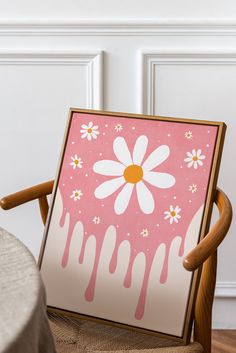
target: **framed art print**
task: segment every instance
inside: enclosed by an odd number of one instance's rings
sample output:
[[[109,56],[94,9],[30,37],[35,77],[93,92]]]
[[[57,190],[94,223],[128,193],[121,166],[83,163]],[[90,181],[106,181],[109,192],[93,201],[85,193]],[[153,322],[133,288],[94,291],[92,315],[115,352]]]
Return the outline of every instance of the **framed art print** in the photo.
[[[157,117],[87,110],[71,109],[49,213],[39,262],[41,273],[46,287],[49,308],[83,316],[87,318],[129,327],[146,332],[164,335],[186,343],[191,329],[192,310],[197,287],[197,270],[194,274],[185,270],[182,264],[184,258],[197,244],[206,233],[208,229],[225,131],[224,123],[197,120]]]

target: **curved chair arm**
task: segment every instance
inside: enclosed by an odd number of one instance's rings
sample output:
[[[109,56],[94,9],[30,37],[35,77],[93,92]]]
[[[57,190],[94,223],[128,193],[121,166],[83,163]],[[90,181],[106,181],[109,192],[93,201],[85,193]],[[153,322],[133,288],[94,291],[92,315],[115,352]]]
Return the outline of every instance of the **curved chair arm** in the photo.
[[[31,187],[12,194],[5,197],[0,200],[0,206],[5,210],[11,209],[20,205],[36,199],[39,199],[48,195],[52,193],[53,186],[54,182],[54,180],[50,180],[52,181],[45,182]]]
[[[224,238],[230,226],[232,218],[232,207],[230,202],[228,198],[224,192],[218,188],[217,188],[214,200],[218,208],[220,216],[216,223],[209,232],[200,242],[185,258],[183,262],[183,266],[184,266],[186,270],[191,271],[195,270],[207,260],[207,258],[217,250],[217,248]]]
[[[219,210],[220,218],[209,232],[200,242],[184,259],[183,264],[186,270],[193,271],[203,264],[208,257],[215,252],[217,248],[224,238],[230,226],[232,218],[232,207],[230,202],[224,192],[217,188],[214,200]],[[48,209],[48,205],[46,196],[52,193],[54,181],[52,180],[15,193],[5,197],[0,200],[0,206],[6,210],[10,209],[27,202],[37,199],[39,199],[40,210],[43,222],[45,225]]]

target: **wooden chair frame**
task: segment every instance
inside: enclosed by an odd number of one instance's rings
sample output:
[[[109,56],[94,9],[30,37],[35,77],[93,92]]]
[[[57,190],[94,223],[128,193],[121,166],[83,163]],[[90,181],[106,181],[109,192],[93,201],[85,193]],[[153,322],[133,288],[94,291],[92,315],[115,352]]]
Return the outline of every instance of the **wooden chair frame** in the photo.
[[[216,280],[217,258],[217,248],[224,238],[230,226],[232,218],[232,207],[230,201],[223,191],[217,188],[215,194],[214,201],[219,209],[219,219],[209,232],[185,258],[182,265],[189,271],[194,271],[198,269],[202,270],[201,273],[199,287],[196,300],[194,312],[194,340],[200,343],[204,349],[204,353],[211,353],[211,337],[212,315],[212,310]],[[52,180],[47,182],[40,184],[18,192],[5,197],[0,200],[0,206],[5,210],[7,210],[33,200],[38,199],[42,220],[45,225],[49,207],[47,199],[47,195],[51,194],[53,189],[54,181]]]

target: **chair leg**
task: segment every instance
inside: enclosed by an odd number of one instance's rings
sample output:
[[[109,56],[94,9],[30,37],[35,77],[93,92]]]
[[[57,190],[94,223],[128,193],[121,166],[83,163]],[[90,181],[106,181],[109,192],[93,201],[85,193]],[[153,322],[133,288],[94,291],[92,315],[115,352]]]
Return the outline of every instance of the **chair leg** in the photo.
[[[202,271],[199,288],[197,296],[195,308],[194,329],[194,340],[198,342],[202,345],[204,349],[204,353],[211,353],[211,343],[212,321],[212,309],[214,297],[215,286],[216,280],[217,258],[217,252],[213,253],[203,265]]]

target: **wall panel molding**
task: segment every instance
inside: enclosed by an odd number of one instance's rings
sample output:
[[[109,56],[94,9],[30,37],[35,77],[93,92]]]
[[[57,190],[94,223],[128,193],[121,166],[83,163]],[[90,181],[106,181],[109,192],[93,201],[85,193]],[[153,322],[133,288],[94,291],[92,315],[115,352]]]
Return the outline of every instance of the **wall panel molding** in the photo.
[[[34,21],[12,21],[12,20],[0,22],[0,36],[74,36],[98,35],[113,36],[156,36],[160,35],[175,36],[175,35],[182,36],[220,36],[224,35],[229,36],[236,35],[236,21],[224,21],[220,20],[216,21],[208,20],[204,19],[195,21],[174,21],[170,19],[162,20],[146,20],[142,19],[128,20],[119,19],[109,20],[105,19],[97,20],[68,20],[68,18],[47,21],[37,19]]]
[[[81,66],[87,68],[87,106],[96,109],[103,109],[103,51],[95,52],[88,52],[66,51],[4,51],[0,50],[0,65],[56,65],[63,66],[67,65],[72,66]]]
[[[142,50],[140,58],[140,95],[138,111],[142,114],[154,115],[155,109],[155,71],[159,65],[165,65],[232,65],[236,65],[236,51],[227,51],[217,52],[211,51],[207,52],[201,51],[185,51],[147,50]]]

